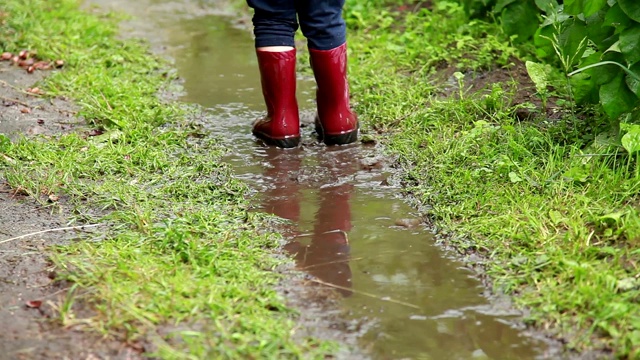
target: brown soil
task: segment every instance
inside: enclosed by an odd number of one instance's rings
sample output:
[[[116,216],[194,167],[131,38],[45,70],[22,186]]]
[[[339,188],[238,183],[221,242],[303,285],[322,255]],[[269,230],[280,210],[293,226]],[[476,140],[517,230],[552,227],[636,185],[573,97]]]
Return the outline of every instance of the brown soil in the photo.
[[[416,12],[422,9],[432,10],[433,6],[433,1],[431,0],[424,1],[420,0],[415,0],[402,5],[395,7],[395,10],[401,12],[405,12],[409,11],[412,12]]]
[[[21,68],[12,65],[6,61],[1,61],[0,66],[0,133],[7,135],[14,140],[23,135],[31,136],[38,135],[48,136],[68,130],[84,123],[81,119],[74,118],[76,112],[74,107],[63,99],[51,99],[41,95],[29,93],[28,89],[37,88],[37,83],[47,75],[50,71],[37,71],[31,74]]]
[[[58,309],[69,292],[69,284],[55,280],[55,271],[49,259],[49,247],[66,244],[78,235],[78,231],[55,231],[14,239],[23,235],[70,226],[63,205],[48,203],[45,195],[42,200],[26,196],[18,189],[11,188],[6,182],[5,173],[0,172],[0,321],[2,328],[0,335],[0,359],[138,359],[137,351],[120,342],[85,333],[72,324],[82,323],[76,319],[61,319]],[[37,71],[31,74],[6,62],[0,62],[0,134],[5,134],[15,141],[24,136],[54,136],[66,131],[81,129],[85,121],[75,117],[75,106],[64,99],[52,99],[27,93],[27,89],[32,88],[50,72],[46,71]],[[75,305],[73,311],[75,316],[91,316],[90,312]],[[0,153],[0,161],[11,162],[10,158]]]
[[[541,99],[536,94],[535,85],[529,76],[524,63],[518,59],[511,59],[511,66],[497,68],[477,73],[465,74],[464,85],[464,93],[474,97],[480,97],[489,94],[494,84],[501,84],[503,88],[512,91],[509,105],[516,108],[515,116],[521,121],[530,120],[542,115],[547,119],[554,120],[559,119],[562,115],[562,109],[556,104],[557,98],[552,96],[548,100],[546,109],[544,109]],[[453,75],[458,69],[454,66],[448,66],[438,71],[434,77],[436,81],[442,85],[441,96],[458,96],[458,84]],[[555,89],[549,87],[550,93]]]

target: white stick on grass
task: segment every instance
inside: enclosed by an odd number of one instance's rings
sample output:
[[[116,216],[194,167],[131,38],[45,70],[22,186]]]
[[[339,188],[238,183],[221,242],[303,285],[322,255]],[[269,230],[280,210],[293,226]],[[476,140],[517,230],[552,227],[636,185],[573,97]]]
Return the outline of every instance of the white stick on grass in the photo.
[[[41,234],[52,232],[83,229],[99,226],[103,224],[91,224],[89,225],[85,225],[69,227],[50,229],[36,232],[27,234],[12,238],[7,239],[0,241],[0,245],[6,243],[17,240]]]

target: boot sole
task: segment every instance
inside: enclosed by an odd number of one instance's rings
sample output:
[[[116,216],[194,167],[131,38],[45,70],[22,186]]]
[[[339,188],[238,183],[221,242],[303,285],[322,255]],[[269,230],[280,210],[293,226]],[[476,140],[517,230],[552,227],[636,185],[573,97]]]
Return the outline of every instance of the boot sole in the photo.
[[[344,145],[356,142],[358,138],[358,130],[356,130],[346,133],[336,135],[332,135],[326,134],[321,135],[321,140],[323,140],[325,144],[330,146],[333,145]]]
[[[299,146],[301,140],[300,136],[295,137],[291,137],[280,139],[272,138],[263,133],[257,132],[253,132],[253,135],[260,139],[268,145],[276,146],[280,148],[294,148]]]
[[[340,134],[333,135],[329,134],[324,134],[321,125],[316,121],[315,125],[315,129],[319,140],[330,146],[333,145],[344,145],[356,142],[358,138],[359,124],[357,125],[355,130],[348,132]]]

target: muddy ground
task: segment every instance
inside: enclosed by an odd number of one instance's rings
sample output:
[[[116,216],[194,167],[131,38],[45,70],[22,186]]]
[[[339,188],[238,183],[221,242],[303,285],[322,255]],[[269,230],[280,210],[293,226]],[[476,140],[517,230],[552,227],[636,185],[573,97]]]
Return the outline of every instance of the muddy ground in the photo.
[[[0,172],[0,322],[2,329],[0,336],[0,359],[137,359],[137,351],[117,341],[107,341],[100,336],[83,332],[80,327],[70,325],[64,326],[57,310],[64,301],[71,285],[56,280],[55,270],[49,260],[49,247],[66,244],[82,236],[83,231],[96,231],[92,229],[74,229],[66,231],[53,231],[17,238],[28,234],[74,226],[79,224],[69,224],[69,214],[63,200],[52,201],[46,194],[26,194],[20,189],[10,187],[6,181],[6,174]],[[28,89],[35,87],[51,71],[37,71],[31,74],[23,69],[6,62],[0,62],[0,134],[5,134],[15,141],[24,136],[31,138],[50,136],[70,131],[83,131],[85,122],[75,116],[76,106],[64,99],[50,99],[29,93]],[[73,313],[77,316],[91,316],[88,312],[76,306]],[[0,161],[11,162],[3,153]]]

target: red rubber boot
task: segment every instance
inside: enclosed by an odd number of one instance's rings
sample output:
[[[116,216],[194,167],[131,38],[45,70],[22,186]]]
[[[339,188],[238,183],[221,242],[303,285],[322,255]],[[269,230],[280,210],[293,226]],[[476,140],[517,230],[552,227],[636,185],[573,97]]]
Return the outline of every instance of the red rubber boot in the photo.
[[[254,135],[269,145],[275,145],[282,148],[290,148],[298,146],[300,142],[300,126],[298,108],[296,97],[296,49],[283,52],[257,51],[257,55],[261,77],[262,90],[267,110],[267,116],[254,122],[252,131]]]
[[[317,101],[318,113],[316,119],[316,130],[320,139],[328,145],[337,145],[348,144],[356,141],[358,133],[358,123],[356,114],[351,110],[349,102],[349,90],[347,78],[347,52],[346,43],[336,48],[329,50],[320,50],[310,49],[311,64],[317,84]]]

